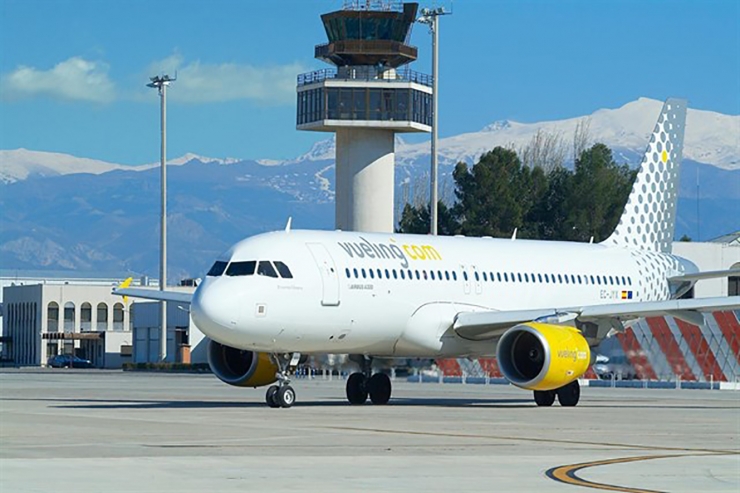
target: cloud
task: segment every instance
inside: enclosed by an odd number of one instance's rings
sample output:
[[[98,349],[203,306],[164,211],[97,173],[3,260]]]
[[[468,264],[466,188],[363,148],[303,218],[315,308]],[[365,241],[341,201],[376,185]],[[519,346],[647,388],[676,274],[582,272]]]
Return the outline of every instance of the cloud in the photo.
[[[189,103],[201,103],[224,102],[239,100],[248,100],[273,105],[292,104],[295,100],[296,76],[307,70],[303,65],[298,63],[260,67],[246,64],[227,63],[217,64],[209,64],[196,61],[185,63],[181,55],[175,54],[150,65],[148,72],[152,75],[165,73],[171,76],[177,75],[177,80],[168,92],[168,99]]]
[[[48,96],[59,99],[85,101],[103,103],[110,102],[115,99],[115,86],[108,76],[108,65],[104,63],[86,60],[80,57],[73,57],[59,63],[49,70],[40,70],[33,67],[20,66],[15,70],[0,77],[0,97],[4,100],[15,100],[40,96]]]

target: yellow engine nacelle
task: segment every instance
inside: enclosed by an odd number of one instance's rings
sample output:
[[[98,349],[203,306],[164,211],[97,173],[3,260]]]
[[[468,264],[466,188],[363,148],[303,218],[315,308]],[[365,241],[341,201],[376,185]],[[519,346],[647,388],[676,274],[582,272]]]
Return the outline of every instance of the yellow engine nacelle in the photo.
[[[531,322],[513,327],[505,332],[498,343],[497,352],[498,365],[502,373],[512,384],[528,390],[555,390],[577,379],[587,371],[590,364],[590,349],[586,340],[578,330],[571,327]]]
[[[219,379],[228,384],[243,387],[257,387],[271,384],[277,380],[276,375],[278,371],[277,365],[272,361],[268,354],[239,349],[224,345],[210,339],[208,347],[208,362],[212,371]]]

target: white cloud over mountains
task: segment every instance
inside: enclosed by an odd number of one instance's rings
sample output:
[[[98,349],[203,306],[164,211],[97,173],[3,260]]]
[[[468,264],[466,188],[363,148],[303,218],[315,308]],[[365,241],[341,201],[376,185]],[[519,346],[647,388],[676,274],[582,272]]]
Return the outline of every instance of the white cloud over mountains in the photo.
[[[105,63],[87,60],[80,57],[73,57],[59,63],[49,70],[43,70],[26,66],[20,66],[13,71],[0,77],[0,98],[10,101],[41,96],[46,96],[58,99],[105,103],[114,100],[116,94],[115,85],[108,75],[109,66]]]
[[[269,105],[288,104],[295,101],[295,87],[297,75],[307,70],[304,66],[298,63],[260,67],[246,64],[228,63],[215,64],[196,61],[186,62],[180,54],[173,55],[150,65],[148,70],[152,74],[167,74],[173,77],[177,72],[177,81],[168,95],[172,100],[189,103],[202,103],[223,102],[239,100],[249,100]]]

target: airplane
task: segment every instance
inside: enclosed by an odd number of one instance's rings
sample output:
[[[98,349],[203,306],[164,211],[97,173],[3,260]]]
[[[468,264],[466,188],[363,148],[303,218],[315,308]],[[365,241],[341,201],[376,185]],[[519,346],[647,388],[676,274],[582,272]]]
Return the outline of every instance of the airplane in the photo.
[[[373,373],[372,358],[415,357],[431,358],[496,356],[501,373],[514,385],[532,392],[537,406],[551,406],[556,398],[562,406],[576,406],[580,397],[579,379],[594,361],[594,348],[607,337],[623,331],[641,317],[668,315],[696,324],[703,323],[703,312],[740,309],[740,296],[680,300],[698,280],[739,274],[740,270],[701,272],[691,261],[671,254],[686,114],[686,100],[668,99],[662,108],[620,221],[611,235],[599,244],[532,240],[433,236],[359,232],[292,230],[289,222],[285,230],[256,235],[238,242],[218,258],[193,294],[132,288],[113,290],[120,295],[189,304],[193,322],[209,339],[208,360],[213,373],[225,383],[240,387],[268,387],[265,399],[270,408],[291,407],[297,398],[288,375],[305,354],[348,354],[361,368],[346,380],[346,398],[352,404],[388,404],[392,391],[390,378],[382,372]]]

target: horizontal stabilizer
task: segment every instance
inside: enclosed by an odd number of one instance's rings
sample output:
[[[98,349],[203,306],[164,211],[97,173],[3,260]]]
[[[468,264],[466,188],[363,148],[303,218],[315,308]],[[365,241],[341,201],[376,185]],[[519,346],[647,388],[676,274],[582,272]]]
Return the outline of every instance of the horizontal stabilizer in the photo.
[[[736,276],[740,277],[740,269],[731,269],[727,270],[709,271],[691,273],[668,278],[669,282],[695,281],[708,279],[721,278]]]
[[[165,291],[149,289],[133,288],[123,288],[121,289],[114,289],[111,294],[122,296],[127,296],[135,298],[140,298],[161,301],[177,302],[183,304],[191,304],[192,293],[173,291]]]

